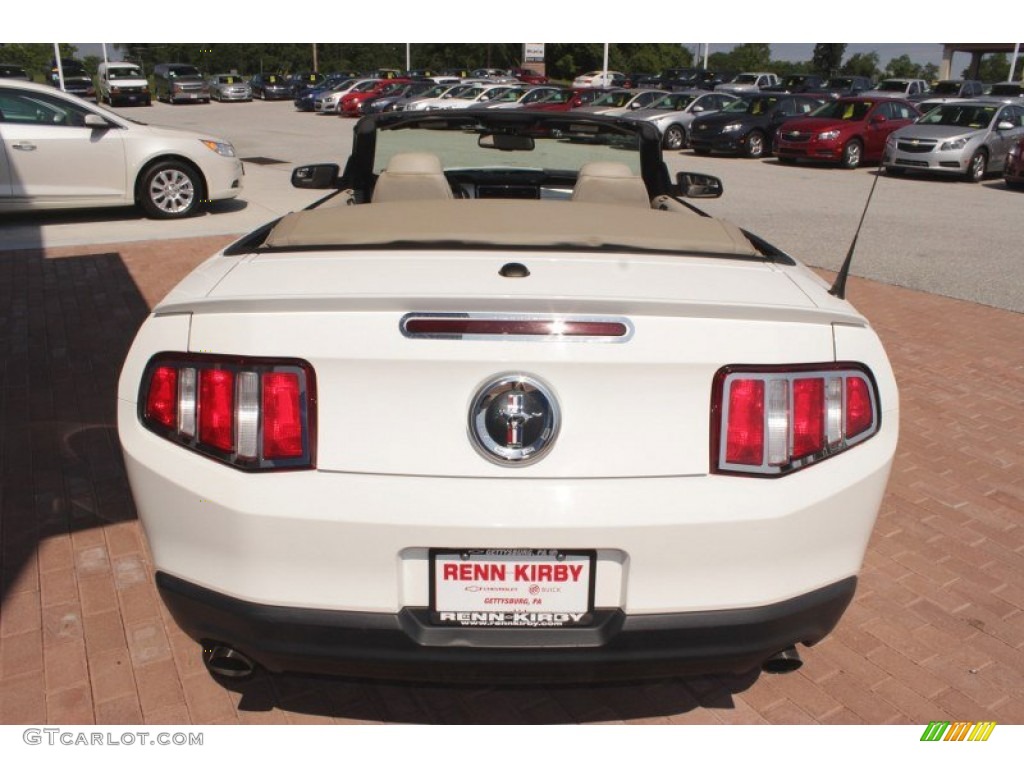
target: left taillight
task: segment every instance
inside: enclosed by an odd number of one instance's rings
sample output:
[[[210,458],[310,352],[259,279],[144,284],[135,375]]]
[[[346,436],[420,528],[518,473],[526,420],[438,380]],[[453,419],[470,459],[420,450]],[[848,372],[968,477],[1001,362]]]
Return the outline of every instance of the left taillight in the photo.
[[[862,442],[879,431],[880,417],[877,387],[869,371],[858,363],[761,367],[749,366],[730,366],[717,371],[712,388],[711,460],[714,473],[778,477],[831,457]]]
[[[139,401],[139,417],[143,425],[155,433],[184,447],[243,470],[252,471],[313,468],[315,464],[316,393],[314,372],[307,362],[293,359],[247,358],[206,355],[164,353],[152,358],[142,380]]]

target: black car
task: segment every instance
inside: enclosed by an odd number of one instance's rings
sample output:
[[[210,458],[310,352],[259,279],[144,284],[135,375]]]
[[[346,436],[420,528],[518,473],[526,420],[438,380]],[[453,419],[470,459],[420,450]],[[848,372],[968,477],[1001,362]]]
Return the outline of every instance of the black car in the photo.
[[[739,99],[720,112],[697,118],[692,122],[689,139],[691,148],[698,154],[717,152],[740,155],[752,158],[758,158],[770,154],[775,131],[788,119],[805,115],[824,103],[821,99],[801,95],[761,94]]]
[[[284,79],[286,83],[291,89],[291,94],[293,98],[297,98],[306,88],[315,87],[325,82],[326,76],[317,72],[302,72],[289,75]]]
[[[250,81],[253,97],[265,100],[276,99],[293,99],[292,86],[284,75],[271,73],[258,73],[252,77]]]
[[[1020,83],[1007,81],[993,84],[987,95],[1003,97],[1019,97],[1024,96],[1024,84]]]
[[[414,99],[425,98],[432,98],[440,95],[448,89],[448,85],[438,84],[430,80],[420,80],[409,83],[401,84],[392,91],[386,91],[380,95],[364,101],[361,108],[362,114],[371,114],[405,109],[404,104]]]
[[[693,88],[701,69],[693,68],[670,68],[659,73],[640,80],[638,87],[666,90],[680,90]]]
[[[780,93],[824,93],[826,80],[822,76],[811,74],[796,74],[784,76],[779,84],[762,88],[761,92]]]
[[[699,70],[691,85],[685,86],[687,88],[695,88],[703,90],[715,90],[715,87],[720,84],[730,82],[738,73],[734,71],[722,70]]]
[[[23,67],[17,65],[0,63],[0,78],[32,81],[31,77]]]
[[[61,58],[59,71],[56,59],[51,62],[50,83],[57,88],[61,88],[61,74],[63,78],[63,91],[87,99],[95,99],[95,90],[92,78],[88,73],[82,62],[75,59]]]

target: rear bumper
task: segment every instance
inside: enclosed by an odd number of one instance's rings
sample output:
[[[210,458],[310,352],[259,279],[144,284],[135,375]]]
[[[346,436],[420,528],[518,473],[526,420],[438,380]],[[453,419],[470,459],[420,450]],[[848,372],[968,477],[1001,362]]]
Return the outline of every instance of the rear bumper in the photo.
[[[407,607],[394,614],[269,606],[232,598],[158,571],[156,580],[161,596],[178,625],[195,640],[230,645],[269,670],[405,680],[515,682],[563,680],[637,679],[675,674],[738,673],[752,670],[773,654],[797,643],[816,644],[834,628],[854,595],[855,576],[782,602],[753,608],[652,615],[627,615],[621,609],[596,610],[595,625],[581,629],[469,629],[431,626],[426,607]]]

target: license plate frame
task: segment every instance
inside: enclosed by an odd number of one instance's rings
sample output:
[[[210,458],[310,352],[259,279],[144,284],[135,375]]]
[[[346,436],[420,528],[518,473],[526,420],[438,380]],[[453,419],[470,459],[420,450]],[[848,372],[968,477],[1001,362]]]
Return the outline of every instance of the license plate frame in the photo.
[[[561,629],[590,626],[593,622],[597,551],[541,548],[431,548],[429,552],[429,614],[431,623],[436,626],[494,629]]]

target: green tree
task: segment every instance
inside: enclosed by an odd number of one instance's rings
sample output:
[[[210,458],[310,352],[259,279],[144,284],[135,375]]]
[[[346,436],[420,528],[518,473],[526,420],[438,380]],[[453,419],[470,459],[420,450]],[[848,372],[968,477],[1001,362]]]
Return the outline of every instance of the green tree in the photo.
[[[806,61],[799,61],[795,62],[783,60],[771,60],[764,69],[767,71],[776,73],[783,77],[793,74],[808,74],[815,73],[812,62]]]
[[[749,43],[737,46],[729,53],[733,69],[748,71],[766,70],[771,59],[771,49],[768,43]]]
[[[1010,65],[1008,57],[1002,53],[997,53],[984,56],[981,61],[976,79],[986,82],[1001,82],[1007,80],[1009,73]],[[962,76],[967,79],[969,70],[964,69]]]
[[[811,64],[813,73],[828,77],[838,72],[848,44],[820,44],[815,45],[812,57]]]
[[[39,82],[48,81],[54,53],[53,45],[49,43],[8,43],[0,45],[0,60],[23,67]],[[62,58],[73,58],[77,52],[77,47],[62,42],[59,47]]]
[[[873,51],[867,53],[860,53],[852,55],[843,65],[841,70],[842,74],[863,76],[875,79],[878,77],[878,70],[879,58],[877,52]]]
[[[919,78],[920,66],[912,61],[906,53],[889,61],[885,69],[885,73],[887,77]]]
[[[656,74],[668,68],[692,66],[693,58],[691,51],[677,44],[665,43],[655,44],[620,44],[615,47],[616,53],[614,69],[626,72],[643,72]]]

